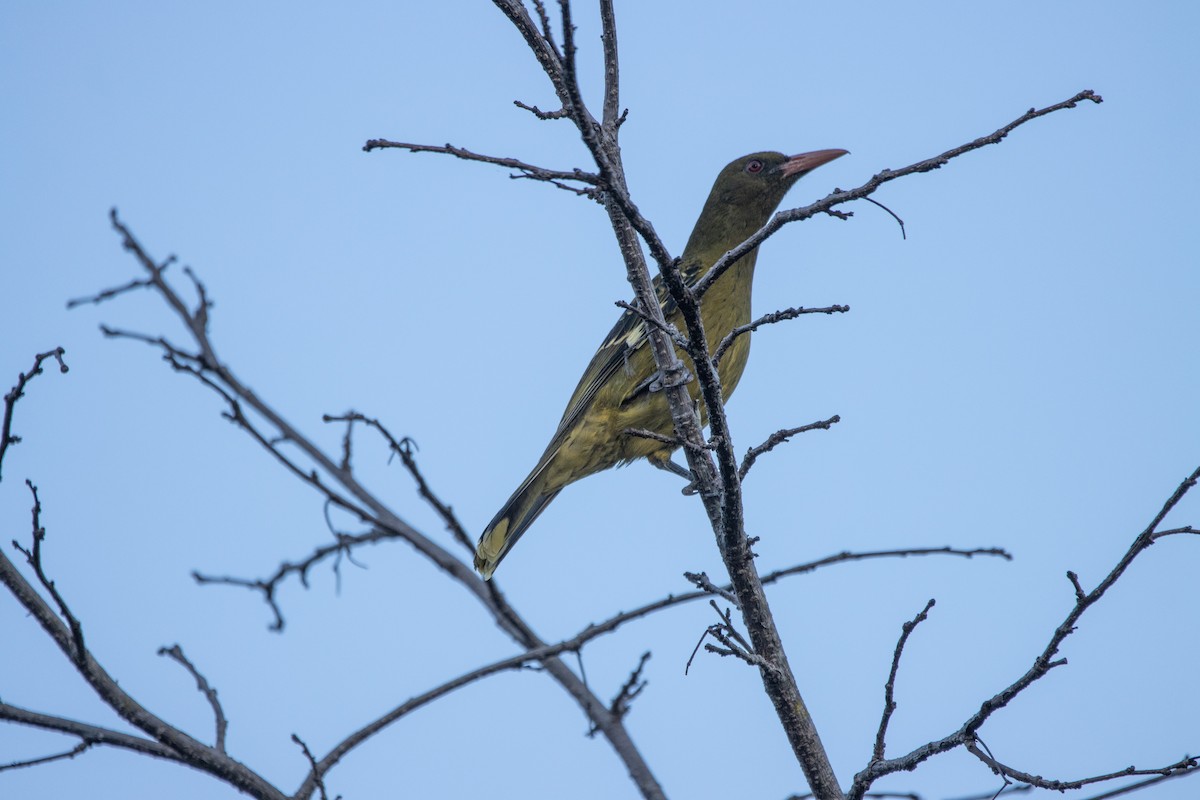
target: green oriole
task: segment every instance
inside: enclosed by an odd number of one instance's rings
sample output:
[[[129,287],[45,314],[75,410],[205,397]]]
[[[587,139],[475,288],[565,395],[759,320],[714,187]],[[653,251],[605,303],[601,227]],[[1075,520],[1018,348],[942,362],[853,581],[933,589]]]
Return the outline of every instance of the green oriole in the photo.
[[[670,460],[674,446],[623,432],[632,427],[672,436],[673,424],[665,394],[651,386],[657,370],[642,319],[626,310],[597,351],[573,393],[555,433],[535,467],[491,521],[479,539],[473,565],[488,580],[512,546],[565,486],[596,472],[643,457],[656,466],[686,474]],[[718,176],[683,253],[679,266],[688,285],[694,285],[723,254],[742,242],[766,223],[792,185],[804,174],[848,152],[830,148],[789,157],[777,152],[754,153],[731,162]],[[701,317],[711,349],[736,327],[750,322],[752,277],[757,253],[755,249],[739,260],[708,288],[701,300]],[[748,357],[750,336],[746,333],[734,340],[717,365],[724,397],[729,398],[740,379]],[[654,285],[667,322],[682,328],[680,315],[656,276]],[[689,388],[694,399],[699,392],[694,380]],[[690,364],[686,354],[679,350],[679,357]]]

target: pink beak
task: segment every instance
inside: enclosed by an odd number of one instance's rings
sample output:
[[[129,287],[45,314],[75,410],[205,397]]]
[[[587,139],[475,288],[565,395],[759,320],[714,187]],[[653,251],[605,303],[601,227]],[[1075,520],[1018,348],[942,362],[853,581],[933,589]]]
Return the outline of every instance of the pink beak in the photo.
[[[793,156],[781,166],[782,175],[789,177],[810,171],[839,157],[848,154],[848,150],[840,149],[824,149],[800,154]]]

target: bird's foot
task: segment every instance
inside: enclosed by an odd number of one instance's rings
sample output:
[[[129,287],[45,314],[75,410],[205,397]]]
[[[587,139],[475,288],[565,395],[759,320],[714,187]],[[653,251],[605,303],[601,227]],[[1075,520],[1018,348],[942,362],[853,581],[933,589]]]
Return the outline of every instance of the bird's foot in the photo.
[[[687,468],[678,464],[669,458],[655,458],[651,457],[647,459],[654,466],[665,471],[675,474],[688,480],[690,482],[681,490],[684,495],[694,495],[698,490],[694,474]]]
[[[653,394],[668,388],[685,385],[693,380],[694,376],[686,367],[681,364],[673,376],[666,376],[662,370],[656,371],[639,385],[636,391],[647,390]]]

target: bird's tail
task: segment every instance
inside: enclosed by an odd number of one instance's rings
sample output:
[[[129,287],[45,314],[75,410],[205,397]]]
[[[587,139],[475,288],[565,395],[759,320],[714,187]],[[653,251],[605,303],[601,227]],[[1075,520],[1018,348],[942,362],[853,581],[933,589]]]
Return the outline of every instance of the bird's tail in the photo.
[[[485,529],[478,542],[474,559],[474,567],[485,580],[490,580],[496,568],[527,528],[533,523],[548,504],[556,497],[560,490],[545,491],[541,475],[544,463],[531,474],[508,500]]]

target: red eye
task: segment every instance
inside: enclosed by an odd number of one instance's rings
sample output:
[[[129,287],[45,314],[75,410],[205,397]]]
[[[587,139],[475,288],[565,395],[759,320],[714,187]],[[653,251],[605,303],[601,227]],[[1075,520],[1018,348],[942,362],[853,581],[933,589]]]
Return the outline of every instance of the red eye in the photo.
[[[764,163],[758,159],[753,159],[747,163],[745,170],[747,173],[754,174],[760,173],[764,167]]]

